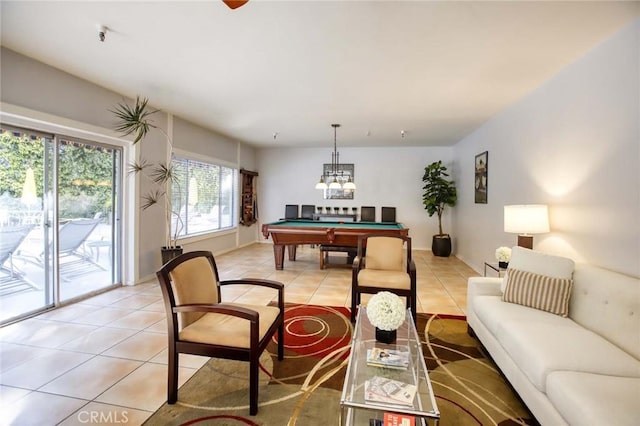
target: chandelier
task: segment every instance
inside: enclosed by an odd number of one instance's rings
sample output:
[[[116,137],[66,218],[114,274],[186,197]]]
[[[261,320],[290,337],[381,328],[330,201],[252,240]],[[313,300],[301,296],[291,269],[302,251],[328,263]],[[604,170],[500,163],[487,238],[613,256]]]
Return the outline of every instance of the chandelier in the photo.
[[[322,189],[320,190],[332,189],[355,190],[356,186],[349,175],[345,181],[344,174],[339,162],[339,153],[337,150],[337,128],[341,126],[340,124],[330,124],[334,129],[334,149],[332,153],[331,168],[328,172],[323,169],[323,173],[320,178],[319,182],[316,184],[315,189]]]

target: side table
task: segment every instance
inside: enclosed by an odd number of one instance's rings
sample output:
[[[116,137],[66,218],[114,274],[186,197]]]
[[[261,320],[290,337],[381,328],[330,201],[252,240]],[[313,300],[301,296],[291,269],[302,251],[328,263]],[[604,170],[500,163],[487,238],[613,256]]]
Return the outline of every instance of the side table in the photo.
[[[507,270],[506,268],[503,268],[498,265],[498,262],[484,262],[484,275],[486,278],[487,271],[487,267],[488,267],[494,271],[497,272],[498,277],[502,277],[504,272],[508,271]]]
[[[111,263],[111,247],[112,245],[110,240],[97,240],[93,241],[89,241],[86,245],[90,248],[92,256],[94,253],[94,248],[95,250],[96,258],[96,262],[99,262],[100,252],[100,248],[105,247],[109,248],[108,249],[109,260]]]

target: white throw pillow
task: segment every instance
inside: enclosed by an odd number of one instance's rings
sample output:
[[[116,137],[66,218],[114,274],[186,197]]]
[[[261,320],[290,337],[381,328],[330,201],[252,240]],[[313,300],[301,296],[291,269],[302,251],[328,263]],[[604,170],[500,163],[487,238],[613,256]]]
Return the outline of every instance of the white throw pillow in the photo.
[[[547,254],[517,246],[513,246],[511,256],[509,263],[509,269],[516,269],[556,278],[571,279],[575,264],[573,260],[568,258]],[[508,270],[501,283],[501,290],[504,293],[508,279]]]

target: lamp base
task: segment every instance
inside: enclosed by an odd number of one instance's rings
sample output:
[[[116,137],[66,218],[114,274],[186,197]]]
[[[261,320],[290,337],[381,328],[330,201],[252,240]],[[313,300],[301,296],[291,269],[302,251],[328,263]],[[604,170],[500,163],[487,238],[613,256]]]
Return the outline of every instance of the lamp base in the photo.
[[[518,246],[529,249],[533,249],[533,236],[529,235],[518,235]]]

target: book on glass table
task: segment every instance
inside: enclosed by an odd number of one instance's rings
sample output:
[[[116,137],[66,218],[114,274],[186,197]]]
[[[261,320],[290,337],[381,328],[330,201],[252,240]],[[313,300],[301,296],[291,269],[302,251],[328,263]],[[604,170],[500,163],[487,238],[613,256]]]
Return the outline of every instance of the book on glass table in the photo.
[[[415,426],[415,417],[410,415],[394,413],[386,412],[384,414],[383,426]]]
[[[399,369],[407,369],[409,365],[409,351],[402,351],[394,349],[388,349],[375,347],[367,350],[367,364],[371,366]]]
[[[365,401],[405,405],[412,406],[417,389],[415,385],[405,383],[400,381],[378,376],[374,376],[372,379],[365,381]]]

